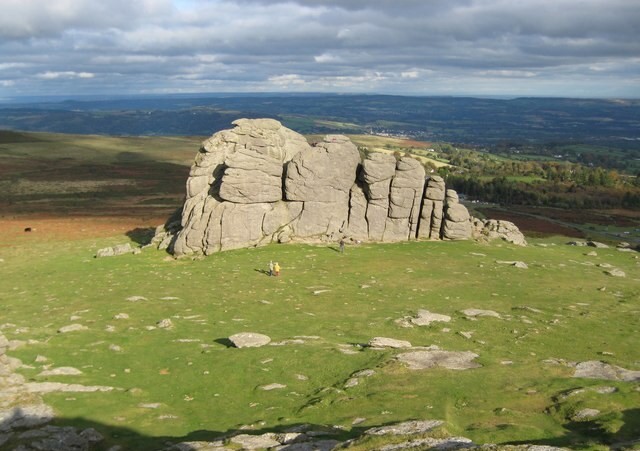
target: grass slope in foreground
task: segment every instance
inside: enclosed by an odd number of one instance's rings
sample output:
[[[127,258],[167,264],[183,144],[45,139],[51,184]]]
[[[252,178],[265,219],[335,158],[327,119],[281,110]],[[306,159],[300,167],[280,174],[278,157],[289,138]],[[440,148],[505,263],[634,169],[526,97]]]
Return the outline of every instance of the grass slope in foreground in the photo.
[[[96,248],[123,241],[123,236],[75,241],[39,241],[36,233],[14,238],[1,237],[2,259],[0,327],[9,340],[36,340],[10,353],[28,365],[19,370],[29,380],[115,386],[119,389],[108,393],[60,393],[45,396],[60,417],[57,424],[92,425],[105,434],[107,445],[119,443],[127,449],[159,449],[168,441],[210,439],[238,429],[276,430],[303,423],[344,427],[343,438],[360,434],[364,428],[410,419],[443,419],[447,433],[469,437],[477,443],[523,442],[605,450],[605,444],[635,439],[640,425],[640,393],[638,383],[573,378],[573,367],[545,361],[552,358],[572,362],[600,360],[632,370],[640,370],[640,350],[638,346],[640,298],[638,254],[598,248],[596,256],[587,256],[587,249],[563,245],[564,239],[535,240],[527,249],[503,244],[482,245],[474,242],[426,242],[348,247],[344,255],[327,246],[279,245],[221,253],[201,260],[172,260],[162,251],[146,250],[140,255],[93,259]],[[415,346],[436,345],[448,351],[474,351],[482,368],[463,371],[442,369],[410,370],[393,359],[402,350],[378,350],[357,346],[377,336],[408,340]],[[226,337],[244,330],[266,334],[275,342],[302,340],[278,346],[241,349],[227,347]],[[451,322],[411,328],[400,327],[395,320],[415,314],[419,308],[452,316]],[[73,366],[83,372],[75,376],[38,376],[44,367],[39,355],[54,367]],[[469,320],[459,311],[470,308],[491,309],[503,317]],[[376,372],[351,388],[344,388],[351,375],[367,368]],[[263,274],[269,260],[280,261],[284,273],[274,279]],[[599,409],[600,415],[580,423],[571,418],[583,408]],[[611,265],[626,272],[627,278],[609,277],[601,265]],[[63,334],[55,331],[74,322],[89,329]],[[496,260],[523,260],[529,270],[498,264]],[[172,319],[172,329],[151,328],[164,318]],[[269,391],[259,388],[274,382],[287,387]],[[600,394],[590,388],[613,387],[614,393]],[[571,396],[562,395],[579,388],[588,389]],[[129,318],[115,319],[124,312]]]

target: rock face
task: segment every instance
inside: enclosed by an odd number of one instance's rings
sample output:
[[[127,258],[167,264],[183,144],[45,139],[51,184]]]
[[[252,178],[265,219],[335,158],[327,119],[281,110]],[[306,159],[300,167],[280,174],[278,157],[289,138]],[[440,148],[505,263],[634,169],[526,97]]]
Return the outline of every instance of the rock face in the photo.
[[[195,253],[209,254],[230,249],[257,246],[274,242],[304,241],[309,242],[350,240],[394,242],[421,238],[454,240],[471,238],[473,229],[468,210],[459,202],[456,191],[446,189],[444,180],[436,175],[425,180],[425,170],[417,160],[409,157],[396,158],[382,153],[370,153],[362,160],[357,147],[344,135],[327,135],[322,142],[310,145],[303,136],[270,119],[240,119],[234,122],[235,128],[218,132],[204,142],[191,169],[186,185],[186,197],[179,222],[171,220],[157,230],[154,242],[178,256]]]

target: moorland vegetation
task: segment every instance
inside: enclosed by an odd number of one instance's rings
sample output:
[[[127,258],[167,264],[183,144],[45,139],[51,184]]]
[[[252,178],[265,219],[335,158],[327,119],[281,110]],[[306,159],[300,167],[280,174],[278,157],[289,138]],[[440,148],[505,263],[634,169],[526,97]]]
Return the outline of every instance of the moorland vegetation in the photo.
[[[146,247],[140,254],[95,259],[96,249],[125,242],[137,246],[149,241],[149,232],[181,204],[188,170],[201,138],[133,138],[17,133],[4,133],[0,155],[3,178],[0,248],[0,326],[3,372],[1,445],[10,449],[24,443],[44,443],[54,427],[96,431],[102,439],[91,442],[92,449],[151,449],[196,449],[194,442],[240,447],[231,436],[310,429],[321,438],[338,442],[355,438],[350,447],[364,450],[407,440],[401,437],[363,434],[368,429],[407,420],[442,420],[442,426],[410,438],[464,436],[476,443],[494,443],[507,447],[525,443],[597,450],[638,447],[640,425],[638,326],[640,268],[637,251],[615,248],[622,239],[632,241],[639,219],[630,211],[584,210],[540,209],[518,217],[513,208],[468,203],[471,208],[509,215],[529,237],[525,248],[504,243],[450,242],[414,242],[347,246],[343,255],[336,245],[276,245],[223,252],[207,258],[175,259],[165,252]],[[445,368],[411,369],[399,357],[407,352],[434,349],[476,354],[474,369],[458,370]],[[446,166],[454,157],[431,144],[382,137],[352,137],[362,149],[425,155]],[[239,349],[231,346],[228,338],[242,331],[269,335],[272,345]],[[609,248],[569,246],[567,234],[578,234],[609,243]],[[375,336],[408,342],[414,349],[370,346]],[[17,421],[16,410],[41,414],[43,422],[28,426]],[[419,325],[425,310],[448,320]],[[279,278],[265,275],[272,259],[283,267]],[[579,372],[584,367],[605,369],[599,374]],[[105,391],[81,391],[81,387],[107,387]]]

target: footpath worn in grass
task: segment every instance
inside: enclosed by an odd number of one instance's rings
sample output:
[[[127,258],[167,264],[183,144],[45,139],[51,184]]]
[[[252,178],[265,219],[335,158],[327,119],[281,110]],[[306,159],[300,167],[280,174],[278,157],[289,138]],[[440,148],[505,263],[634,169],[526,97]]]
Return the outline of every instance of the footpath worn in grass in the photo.
[[[44,397],[60,417],[58,424],[91,425],[106,434],[106,444],[126,444],[125,449],[158,449],[164,442],[213,437],[242,429],[281,430],[300,423],[341,427],[344,438],[359,435],[364,428],[411,419],[442,419],[447,433],[469,437],[477,443],[535,443],[595,449],[638,438],[640,395],[638,383],[573,378],[574,368],[560,362],[599,360],[631,370],[640,370],[640,271],[638,254],[598,248],[596,257],[586,255],[590,249],[565,245],[562,239],[537,240],[526,249],[499,243],[484,245],[473,242],[421,242],[350,246],[340,255],[337,246],[279,245],[221,253],[202,259],[173,260],[161,251],[146,249],[140,255],[94,259],[97,248],[124,241],[123,237],[77,241],[41,242],[33,235],[11,243],[1,242],[0,327],[8,339],[28,342],[10,354],[28,365],[18,370],[29,380],[113,386],[118,390],[106,393],[56,393]],[[409,370],[393,358],[404,350],[377,350],[362,346],[375,336],[407,340],[414,346],[435,345],[446,351],[474,351],[482,368],[461,371],[443,369]],[[241,349],[231,348],[226,338],[241,331],[265,334],[281,345]],[[450,323],[438,322],[426,327],[401,327],[396,320],[414,315],[420,308],[453,317]],[[81,376],[38,376],[44,365],[80,368]],[[467,319],[461,311],[470,308],[497,311],[502,318]],[[344,387],[352,375],[367,368],[376,371],[371,377],[360,377],[358,386]],[[575,413],[585,408],[600,410],[598,417],[575,422]],[[265,275],[270,260],[279,261],[283,274],[277,278]],[[89,329],[61,334],[57,329],[70,324],[82,324]],[[607,264],[626,272],[624,279],[605,275]],[[498,262],[519,259],[530,267],[524,270]],[[162,319],[170,319],[174,326],[168,330],[155,326]],[[612,393],[600,394],[589,388],[613,387]],[[263,390],[268,384],[282,384],[282,388]],[[566,396],[578,387],[589,389]]]

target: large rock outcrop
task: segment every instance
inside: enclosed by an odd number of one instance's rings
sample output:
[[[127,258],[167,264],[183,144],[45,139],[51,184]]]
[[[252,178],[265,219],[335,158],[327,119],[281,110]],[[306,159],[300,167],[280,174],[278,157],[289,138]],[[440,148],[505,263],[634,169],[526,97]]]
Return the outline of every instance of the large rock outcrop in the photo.
[[[210,254],[215,252],[276,242],[301,241],[336,241],[346,236],[352,240],[394,242],[421,238],[454,240],[471,238],[474,229],[468,211],[459,201],[455,191],[446,189],[444,180],[437,176],[426,178],[423,166],[415,159],[408,157],[397,159],[389,154],[371,153],[362,160],[356,146],[344,135],[329,135],[313,146],[301,135],[270,119],[240,119],[233,122],[235,129],[220,131],[204,142],[196,157],[186,184],[186,196],[179,224],[168,224],[160,232],[163,236],[157,240],[177,255],[196,253]],[[169,245],[169,231],[178,230]]]

